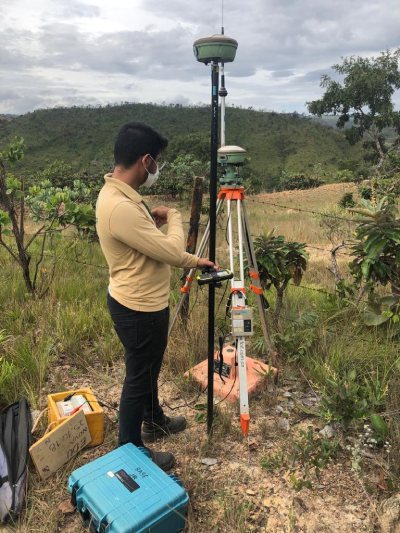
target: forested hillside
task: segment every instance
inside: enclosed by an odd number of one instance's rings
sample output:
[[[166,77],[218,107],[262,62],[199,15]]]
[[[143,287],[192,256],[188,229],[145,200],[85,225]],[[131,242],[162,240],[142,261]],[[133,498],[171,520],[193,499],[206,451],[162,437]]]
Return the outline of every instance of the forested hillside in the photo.
[[[73,165],[77,170],[84,169],[90,172],[101,172],[112,165],[112,146],[117,131],[124,122],[135,120],[149,123],[170,139],[168,158],[172,159],[180,153],[192,153],[202,160],[208,159],[210,116],[209,107],[185,107],[178,105],[162,106],[150,104],[127,104],[94,108],[62,108],[38,110],[0,123],[0,145],[15,135],[24,137],[26,144],[26,156],[23,162],[24,170],[37,170],[45,166],[47,162],[59,159]],[[335,180],[335,169],[354,168],[362,160],[359,147],[350,147],[341,133],[298,114],[284,114],[229,107],[226,114],[227,144],[238,144],[247,149],[250,159],[250,167],[259,174],[265,184],[269,185],[275,181],[282,171],[311,173],[317,164],[331,175],[330,179]]]

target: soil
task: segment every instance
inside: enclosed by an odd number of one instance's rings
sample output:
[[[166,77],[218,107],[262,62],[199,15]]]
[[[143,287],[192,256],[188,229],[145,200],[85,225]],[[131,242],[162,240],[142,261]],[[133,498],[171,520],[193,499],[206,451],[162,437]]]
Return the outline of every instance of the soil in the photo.
[[[160,441],[152,446],[156,449],[172,451],[178,460],[174,474],[180,477],[190,496],[189,516],[187,530],[192,533],[215,532],[334,532],[338,533],[372,531],[377,518],[377,502],[380,495],[377,485],[379,477],[374,469],[375,461],[371,458],[362,478],[351,470],[349,456],[343,439],[338,431],[337,439],[342,439],[339,457],[322,470],[319,478],[312,476],[312,487],[295,490],[293,476],[300,480],[304,473],[301,465],[285,465],[269,471],[261,466],[262,458],[274,456],[279,450],[284,456],[290,448],[290,443],[302,429],[313,426],[316,436],[325,423],[311,414],[319,398],[296,377],[281,377],[279,387],[267,382],[263,393],[251,399],[251,422],[249,438],[244,439],[240,432],[236,407],[224,402],[219,406],[213,438],[208,441],[205,422],[199,420],[199,411],[193,408],[196,404],[205,403],[206,397],[193,390],[191,394],[179,390],[178,384],[169,376],[163,375],[160,380],[160,397],[167,415],[181,414],[187,416],[188,426],[185,432]],[[26,509],[19,526],[8,530],[14,531],[78,533],[85,530],[77,513],[70,508],[67,487],[68,476],[75,468],[109,452],[116,446],[117,432],[116,411],[106,406],[106,430],[104,443],[100,446],[84,450],[59,472],[46,481],[41,481],[31,465],[30,481]],[[105,372],[99,367],[81,371],[66,363],[56,368],[43,393],[43,399],[47,393],[90,386],[98,399],[116,407],[118,403],[123,375],[123,364],[116,364]],[[215,460],[201,462],[206,458]]]

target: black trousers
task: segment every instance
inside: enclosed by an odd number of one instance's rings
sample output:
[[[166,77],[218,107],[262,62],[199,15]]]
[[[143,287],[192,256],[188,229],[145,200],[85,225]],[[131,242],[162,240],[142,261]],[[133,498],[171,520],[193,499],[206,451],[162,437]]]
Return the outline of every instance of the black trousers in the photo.
[[[154,422],[160,422],[164,415],[158,399],[158,388],[157,384],[165,349],[167,344],[169,317],[169,308],[154,312],[141,312],[132,310],[120,304],[108,294],[108,307],[114,324],[115,330],[125,350],[125,356],[126,374],[121,394],[119,420],[119,444],[122,445],[130,442],[138,446],[142,446],[141,427],[143,421]]]

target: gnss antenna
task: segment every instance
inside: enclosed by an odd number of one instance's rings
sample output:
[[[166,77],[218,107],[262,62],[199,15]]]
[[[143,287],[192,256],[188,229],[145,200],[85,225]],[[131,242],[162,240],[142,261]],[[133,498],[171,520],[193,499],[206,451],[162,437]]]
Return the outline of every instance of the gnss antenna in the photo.
[[[236,40],[225,35],[222,21],[221,34],[217,34],[196,40],[193,45],[194,55],[198,61],[211,66],[211,116],[210,185],[209,189],[210,193],[209,220],[210,225],[209,248],[209,259],[215,263],[216,245],[216,212],[217,190],[217,175],[218,127],[218,96],[221,96],[224,105],[221,113],[225,113],[225,97],[227,92],[224,86],[224,76],[221,82],[221,92],[218,92],[220,64],[222,74],[224,75],[224,64],[234,61],[238,44]],[[207,422],[208,433],[212,433],[213,415],[213,407],[214,359],[215,300],[215,285],[210,283],[209,288],[208,317],[208,375]],[[225,144],[224,125],[221,129],[221,144]],[[222,5],[222,16],[223,18],[223,3]]]

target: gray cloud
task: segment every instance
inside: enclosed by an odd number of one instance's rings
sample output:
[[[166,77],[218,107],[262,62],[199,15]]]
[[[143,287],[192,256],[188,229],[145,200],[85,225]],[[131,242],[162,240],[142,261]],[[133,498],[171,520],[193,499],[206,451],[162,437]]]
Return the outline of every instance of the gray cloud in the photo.
[[[79,31],[71,24],[61,23],[43,26],[39,34],[38,39],[42,49],[42,56],[33,61],[39,66],[49,68],[61,68],[69,70],[92,70],[107,73],[123,73],[159,79],[183,79],[188,75],[193,76],[195,71],[193,55],[191,49],[187,49],[188,32],[182,28],[178,28],[168,31],[124,31],[116,33],[108,33],[99,37],[95,37]]]
[[[14,23],[7,28],[7,9],[4,4],[0,8],[5,23],[0,31],[0,72],[4,94],[0,91],[0,113],[26,110],[28,105],[57,105],[61,102],[85,103],[88,99],[105,103],[127,98],[139,101],[181,98],[185,101],[208,101],[209,70],[195,62],[191,45],[196,38],[219,32],[221,23],[220,4],[212,0],[203,0],[196,10],[188,0],[168,0],[168,9],[161,11],[159,0],[138,0],[139,7],[158,16],[150,28],[144,24],[140,30],[131,30],[128,23],[124,31],[97,29],[90,32],[90,22],[100,20],[102,13],[95,0],[87,3],[82,0],[57,0],[48,11],[43,11],[41,25],[28,30]],[[249,4],[236,0],[225,2],[225,31],[240,42],[235,63],[226,65],[229,100],[237,102],[240,97],[244,106],[282,109],[286,98],[286,109],[304,110],[304,102],[318,97],[320,76],[324,73],[333,74],[329,67],[345,55],[378,55],[380,51],[398,46],[398,30],[400,19],[398,0],[386,0],[384,10],[378,0],[338,0],[334,3],[317,0],[254,0]],[[118,0],[113,1],[118,11]],[[84,25],[77,23],[81,19],[85,21]],[[160,25],[161,16],[165,23]]]
[[[285,78],[293,76],[294,74],[293,70],[279,70],[275,71],[272,71],[271,74],[274,78]]]

